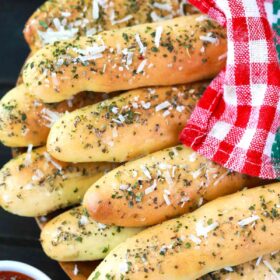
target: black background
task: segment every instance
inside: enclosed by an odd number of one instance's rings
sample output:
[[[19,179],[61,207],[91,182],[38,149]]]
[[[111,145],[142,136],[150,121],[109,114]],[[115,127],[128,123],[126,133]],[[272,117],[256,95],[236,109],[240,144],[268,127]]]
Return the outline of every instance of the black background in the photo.
[[[0,96],[2,96],[15,85],[19,71],[29,52],[28,47],[24,40],[22,33],[23,28],[26,21],[36,8],[44,2],[43,0],[0,0]],[[34,219],[18,217],[4,212],[0,207],[0,260],[15,260],[24,262],[34,266],[42,270],[53,280],[64,280],[68,279],[57,263],[46,257],[41,248],[39,240],[39,230]],[[9,149],[0,144],[0,168],[11,158],[10,149]]]

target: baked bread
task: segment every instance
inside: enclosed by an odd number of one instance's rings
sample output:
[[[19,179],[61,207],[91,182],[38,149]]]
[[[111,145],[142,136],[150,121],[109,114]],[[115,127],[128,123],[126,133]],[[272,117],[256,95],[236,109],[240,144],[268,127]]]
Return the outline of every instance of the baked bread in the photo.
[[[149,0],[140,1],[116,0],[95,1],[89,0],[49,0],[36,10],[27,22],[24,31],[24,36],[32,51],[35,51],[47,44],[57,41],[79,37],[81,36],[92,35],[105,30],[117,29],[128,26],[173,18],[182,15],[197,13],[199,11],[187,3],[175,0],[165,0],[163,4],[161,1],[153,2]],[[93,12],[93,4],[98,5]]]
[[[270,254],[263,256],[261,256],[254,260],[234,267],[225,267],[224,269],[211,273],[208,275],[201,278],[200,280],[255,280],[259,279],[268,280],[278,280],[280,276],[279,277],[280,269],[280,254],[278,250]]]
[[[45,252],[49,257],[58,261],[83,261],[103,259],[112,249],[128,238],[136,234],[142,230],[142,228],[127,228],[112,226],[107,226],[96,222],[91,218],[89,216],[85,208],[79,206],[65,212],[57,216],[46,224],[42,230],[41,235],[41,240],[42,246]]]
[[[156,23],[145,24],[109,31],[105,31],[95,36],[81,37],[76,40],[61,41],[45,47],[34,54],[26,63],[23,70],[23,81],[31,93],[45,102],[58,102],[69,98],[81,91],[106,92],[133,89],[141,87],[182,84],[214,77],[225,65],[225,54],[227,47],[225,30],[216,23],[200,15],[192,15]]]
[[[183,146],[178,146],[151,154],[145,157],[127,163],[111,171],[94,183],[85,195],[83,204],[88,210],[93,219],[104,224],[112,224],[120,226],[135,227],[152,225],[193,210],[202,204],[204,200],[208,201],[221,196],[232,193],[245,187],[254,186],[261,182],[257,179],[229,171],[197,154],[190,149]]]
[[[69,112],[87,105],[96,103],[104,99],[102,94],[92,94],[87,92],[81,93],[73,97],[72,99],[58,103],[48,104],[43,103],[29,94],[24,85],[19,85],[8,92],[0,101],[0,141],[5,145],[11,147],[26,147],[31,144],[34,146],[40,146],[45,144],[49,133],[50,128],[60,117],[65,111]]]
[[[97,162],[101,161],[122,162],[168,147],[178,144],[178,136],[196,103],[206,87],[207,83],[198,83],[196,84],[173,87],[151,88],[136,89],[88,107],[82,108],[64,116],[53,126],[48,137],[47,146],[48,152],[57,159],[68,162]],[[72,152],[74,147],[75,153]]]
[[[47,214],[55,210],[79,203],[83,197],[86,190],[98,179],[106,172],[116,166],[109,163],[85,163],[77,164],[60,162],[54,159],[47,153],[45,147],[31,151],[30,147],[28,152],[21,155],[9,161],[0,171],[0,205],[7,211],[22,216],[36,217]]]
[[[280,183],[275,184],[242,191],[228,196],[222,197],[208,203],[192,213],[183,216],[145,230],[135,236],[128,239],[117,247],[105,258],[88,279],[92,280],[115,279],[167,279],[175,280],[179,279],[190,280],[196,279],[210,272],[230,266],[235,266],[280,249],[280,217],[278,208],[280,197]]]

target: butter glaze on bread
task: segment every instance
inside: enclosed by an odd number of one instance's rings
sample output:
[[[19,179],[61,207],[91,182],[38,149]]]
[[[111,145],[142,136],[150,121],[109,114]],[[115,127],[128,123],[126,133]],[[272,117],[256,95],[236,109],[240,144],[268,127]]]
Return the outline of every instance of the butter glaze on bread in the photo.
[[[144,24],[116,30],[106,31],[94,36],[82,37],[76,40],[62,41],[45,47],[34,54],[25,64],[23,72],[23,80],[31,93],[45,102],[57,102],[67,99],[81,91],[108,92],[131,89],[148,86],[158,86],[182,84],[214,77],[224,67],[225,63],[223,56],[227,49],[225,30],[215,22],[205,18],[201,20],[201,16],[192,15],[165,21],[158,23]]]
[[[222,197],[208,203],[192,213],[183,216],[145,230],[135,236],[130,238],[110,252],[88,279],[96,279],[100,280],[107,279],[120,279],[185,280],[194,280],[212,271],[218,270],[228,266],[235,266],[280,249],[280,215],[277,206],[280,202],[280,183],[246,190],[228,196]]]
[[[88,210],[92,218],[102,223],[123,226],[133,227],[153,225],[191,211],[201,205],[204,200],[212,200],[223,195],[229,194],[241,189],[246,186],[255,186],[259,181],[258,179],[232,172],[208,160],[194,152],[189,148],[182,146],[167,149],[127,163],[109,172],[101,178],[86,192],[83,203]]]
[[[60,162],[54,159],[47,153],[45,148],[43,147],[29,152],[25,153],[9,161],[0,171],[0,205],[7,211],[22,216],[27,216],[34,217],[44,215],[61,208],[80,203],[86,190],[106,172],[116,166],[109,163],[85,163],[77,164]]]
[[[41,233],[41,243],[46,254],[53,259],[60,261],[90,261],[102,259],[115,247],[128,238],[140,232],[144,228],[125,228],[100,224],[90,218],[85,208],[78,206],[59,215],[47,223],[44,227]]]
[[[74,38],[82,36],[91,35],[106,30],[117,29],[128,26],[173,18],[182,15],[197,13],[197,9],[186,3],[180,3],[180,1],[174,0],[157,1],[160,5],[155,4],[154,1],[148,0],[137,1],[119,0],[109,1],[111,0],[98,1],[98,9],[95,10],[95,14],[93,19],[93,5],[94,1],[90,0],[52,0],[46,2],[34,12],[27,22],[24,31],[24,36],[32,51],[42,48],[45,45],[57,41]]]
[[[178,144],[178,136],[196,103],[206,87],[207,83],[199,83],[183,86],[155,88],[146,88],[133,90],[91,106],[85,107],[63,116],[52,128],[49,135],[47,145],[48,152],[57,159],[68,162],[97,162],[101,161],[122,162],[168,147]],[[74,147],[75,153],[72,152]]]
[[[35,146],[45,145],[50,128],[60,117],[66,111],[70,112],[76,109],[87,105],[96,103],[104,99],[102,94],[81,93],[73,97],[72,99],[58,103],[50,104],[45,104],[36,98],[30,95],[24,85],[19,85],[7,93],[0,101],[0,141],[5,145],[11,147],[26,147],[31,144]]]

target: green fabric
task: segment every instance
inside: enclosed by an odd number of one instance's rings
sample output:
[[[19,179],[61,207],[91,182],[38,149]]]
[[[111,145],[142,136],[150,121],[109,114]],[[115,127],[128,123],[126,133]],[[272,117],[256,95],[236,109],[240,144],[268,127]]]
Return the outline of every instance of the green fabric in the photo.
[[[280,12],[280,0],[274,0],[273,3],[273,11],[274,15],[276,15],[280,13],[279,10]],[[277,35],[280,36],[280,21],[280,17],[278,17],[277,22],[273,24],[273,29],[276,31]],[[278,51],[278,58],[280,62],[280,41],[279,43],[280,38],[280,37],[278,37],[278,43],[276,39],[275,38],[277,53]]]
[[[280,128],[278,128],[272,147],[272,151],[271,156],[273,164],[273,166],[277,174],[279,174],[280,164]],[[274,0],[273,3],[273,14],[276,15],[279,13],[280,9],[280,0]],[[280,16],[275,24],[274,22],[273,24],[273,28],[278,36],[280,36]],[[280,62],[280,41],[279,43],[280,37],[278,37],[278,41],[275,37],[275,41],[276,47],[278,54],[278,58]]]
[[[275,136],[275,138],[272,147],[271,157],[273,165],[274,168],[277,174],[279,174],[280,162],[280,128],[279,128]],[[279,177],[278,179],[280,179]]]

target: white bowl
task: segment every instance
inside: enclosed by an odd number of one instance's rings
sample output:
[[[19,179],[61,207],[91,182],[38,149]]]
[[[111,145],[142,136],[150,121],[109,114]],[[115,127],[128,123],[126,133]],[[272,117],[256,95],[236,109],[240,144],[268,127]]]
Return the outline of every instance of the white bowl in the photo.
[[[3,271],[12,271],[24,274],[36,280],[51,280],[48,276],[36,268],[27,264],[21,262],[5,260],[6,261],[0,261],[0,272]]]

